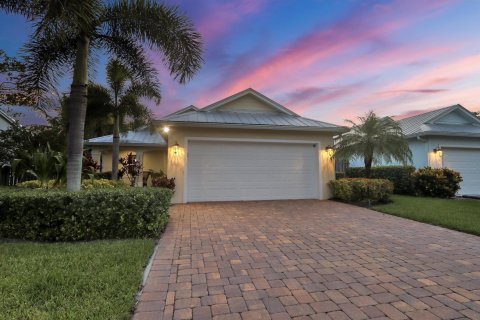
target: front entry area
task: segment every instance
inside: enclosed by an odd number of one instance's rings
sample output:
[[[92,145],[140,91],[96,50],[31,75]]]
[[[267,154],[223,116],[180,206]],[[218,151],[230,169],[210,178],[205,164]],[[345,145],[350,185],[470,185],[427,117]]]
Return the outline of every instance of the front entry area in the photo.
[[[253,200],[302,199],[314,199],[319,197],[319,174],[318,145],[314,143],[300,142],[250,141],[189,140],[187,153],[186,202],[220,201]]]

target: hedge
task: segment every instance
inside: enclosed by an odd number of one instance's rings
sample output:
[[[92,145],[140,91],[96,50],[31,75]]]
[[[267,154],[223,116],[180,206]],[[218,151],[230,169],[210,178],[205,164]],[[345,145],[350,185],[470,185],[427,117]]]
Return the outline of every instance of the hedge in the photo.
[[[347,178],[337,180],[333,180],[328,183],[330,187],[334,198],[347,202],[354,202],[368,200],[379,202],[388,202],[390,196],[393,192],[394,185],[391,181],[384,179]]]
[[[459,173],[447,168],[442,168],[434,169],[430,167],[426,167],[419,170],[413,174],[415,189],[418,195],[435,197],[446,198],[454,197],[456,193],[460,188],[460,184],[463,180]]]
[[[394,193],[398,194],[413,195],[415,194],[414,184],[414,180],[412,175],[415,171],[415,167],[411,166],[382,166],[371,168],[370,178],[375,179],[386,179],[391,181],[394,185]],[[348,168],[345,172],[345,176],[349,178],[365,178],[365,168],[362,167]]]
[[[131,187],[122,180],[115,181],[106,179],[84,179],[81,184],[81,189],[105,188],[128,188]],[[16,184],[16,187],[21,188],[37,189],[42,188],[41,182],[38,180],[31,180],[22,182]],[[48,189],[57,188],[64,188],[66,185],[55,185],[55,180],[49,180],[47,185]]]
[[[109,188],[86,190],[79,192],[69,192],[62,190],[45,190],[41,189],[29,190],[18,188],[9,188],[16,190],[8,191],[4,187],[0,193],[0,238],[6,238],[41,241],[70,241],[104,239],[136,238],[157,237],[165,227],[168,221],[168,210],[173,193],[170,189],[156,188]]]

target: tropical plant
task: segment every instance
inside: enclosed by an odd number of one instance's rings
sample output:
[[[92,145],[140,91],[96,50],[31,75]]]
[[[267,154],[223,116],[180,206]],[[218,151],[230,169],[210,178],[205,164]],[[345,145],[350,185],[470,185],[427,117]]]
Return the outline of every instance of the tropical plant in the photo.
[[[35,101],[31,93],[20,85],[18,74],[25,71],[25,64],[18,60],[18,59],[7,56],[4,50],[0,49],[0,105],[33,105]]]
[[[350,131],[339,136],[335,142],[335,159],[346,160],[354,158],[363,158],[365,167],[365,174],[368,179],[370,176],[372,164],[376,162],[382,162],[390,163],[397,160],[405,165],[412,161],[412,154],[409,148],[408,143],[404,137],[402,130],[398,123],[389,118],[379,118],[372,110],[362,117],[358,117],[359,120],[358,124],[350,120],[346,120],[351,126]]]
[[[124,176],[125,176],[129,179],[131,187],[135,186],[137,179],[140,175],[143,167],[142,163],[136,159],[135,155],[132,154],[134,153],[129,153],[126,157],[120,158],[119,161],[122,166],[122,167],[118,172],[118,179],[120,179]]]
[[[114,119],[112,161],[112,180],[116,180],[118,175],[118,169],[120,142],[120,124],[123,123],[126,115],[132,116],[135,119],[141,120],[133,123],[139,125],[147,121],[150,117],[150,111],[148,107],[140,103],[139,98],[143,97],[155,99],[158,104],[160,101],[160,90],[154,78],[148,79],[148,77],[153,77],[153,74],[145,74],[143,78],[147,79],[136,79],[134,71],[117,59],[113,59],[107,65],[107,82],[109,86],[109,90],[113,101],[113,111]]]
[[[144,46],[148,46],[150,50],[163,53],[165,64],[172,76],[181,83],[185,83],[201,66],[201,38],[188,18],[178,13],[177,9],[160,4],[153,0],[118,0],[114,1],[88,0],[79,1],[75,0],[2,0],[0,4],[0,9],[10,13],[21,14],[34,23],[35,30],[23,50],[25,55],[25,71],[22,77],[22,84],[40,94],[50,92],[57,79],[69,67],[73,70],[70,101],[68,108],[69,126],[68,140],[67,187],[69,191],[80,191],[85,116],[87,104],[88,71],[92,64],[92,51],[102,50],[115,56],[126,65],[130,66],[139,78],[146,74],[155,73],[147,57]]]
[[[29,161],[30,168],[27,172],[34,176],[40,183],[41,187],[48,187],[48,182],[51,178],[55,180],[55,184],[59,184],[64,180],[66,163],[65,159],[62,153],[51,150],[50,145],[49,147],[48,143],[46,148],[42,150],[40,149],[31,154]]]

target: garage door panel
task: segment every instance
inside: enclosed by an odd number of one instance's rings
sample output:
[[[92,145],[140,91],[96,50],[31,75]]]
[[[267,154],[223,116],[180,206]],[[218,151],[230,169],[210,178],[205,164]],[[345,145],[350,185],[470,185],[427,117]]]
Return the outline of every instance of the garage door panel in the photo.
[[[318,197],[317,149],[311,144],[300,144],[237,142],[199,141],[189,141],[187,168],[187,201],[265,200],[284,199],[301,199]]]
[[[480,150],[476,149],[445,148],[443,152],[443,165],[456,171],[459,172],[463,179],[462,183],[460,184],[461,188],[458,194],[480,194]]]

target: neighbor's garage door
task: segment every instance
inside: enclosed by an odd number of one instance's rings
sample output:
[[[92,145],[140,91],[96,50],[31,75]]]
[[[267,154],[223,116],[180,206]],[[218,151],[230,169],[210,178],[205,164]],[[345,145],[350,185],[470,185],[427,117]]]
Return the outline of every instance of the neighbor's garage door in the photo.
[[[443,163],[444,167],[447,167],[459,172],[462,176],[463,180],[459,194],[480,194],[480,149],[466,149],[444,148],[443,151]]]
[[[187,172],[186,189],[188,202],[201,201],[265,200],[284,199],[307,199],[318,198],[318,152],[316,146],[310,144],[245,142],[201,141],[193,140],[188,142]]]

